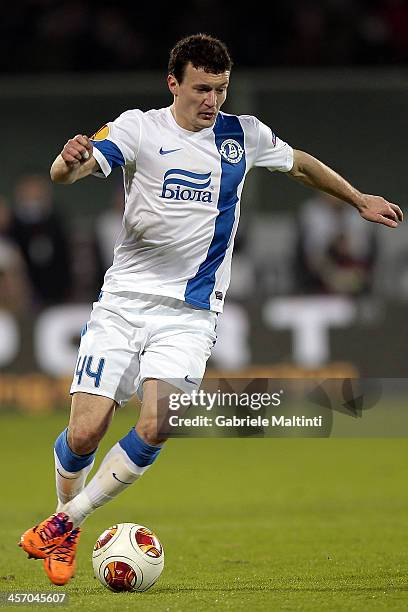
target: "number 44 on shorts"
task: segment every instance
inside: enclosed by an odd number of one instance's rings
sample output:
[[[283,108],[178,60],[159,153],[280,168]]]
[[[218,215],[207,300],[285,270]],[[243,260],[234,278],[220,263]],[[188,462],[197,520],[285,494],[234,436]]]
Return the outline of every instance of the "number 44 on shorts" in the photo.
[[[93,355],[87,356],[88,355],[82,356],[80,355],[77,362],[75,374],[78,378],[78,385],[80,385],[84,374],[94,380],[95,387],[99,387],[105,363],[105,359],[100,357],[97,369],[92,370]]]

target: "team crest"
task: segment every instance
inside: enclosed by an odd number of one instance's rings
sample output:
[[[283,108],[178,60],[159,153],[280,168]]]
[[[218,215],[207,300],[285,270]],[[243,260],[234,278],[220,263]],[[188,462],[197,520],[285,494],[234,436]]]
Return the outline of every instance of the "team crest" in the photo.
[[[239,163],[243,157],[244,151],[241,145],[236,140],[232,139],[228,139],[223,141],[220,148],[220,153],[224,159],[230,163],[235,164]]]
[[[104,124],[97,132],[90,137],[91,140],[100,141],[104,140],[108,137],[109,133],[109,129],[108,125]]]

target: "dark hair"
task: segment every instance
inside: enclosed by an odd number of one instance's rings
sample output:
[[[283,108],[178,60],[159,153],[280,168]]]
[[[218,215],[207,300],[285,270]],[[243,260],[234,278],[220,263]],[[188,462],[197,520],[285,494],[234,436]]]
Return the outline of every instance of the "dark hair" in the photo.
[[[206,72],[215,74],[219,74],[230,70],[232,66],[232,62],[226,45],[218,39],[206,34],[198,33],[200,34],[191,35],[178,41],[171,51],[168,66],[168,74],[172,74],[181,84],[187,64],[191,63],[195,69],[202,69]]]

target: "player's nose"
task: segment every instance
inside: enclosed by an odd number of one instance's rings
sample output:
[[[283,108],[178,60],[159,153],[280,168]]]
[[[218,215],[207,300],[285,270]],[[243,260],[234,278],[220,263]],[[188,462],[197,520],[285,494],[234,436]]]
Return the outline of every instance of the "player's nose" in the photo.
[[[206,97],[205,102],[206,106],[212,108],[216,106],[216,95],[214,90],[208,92]]]

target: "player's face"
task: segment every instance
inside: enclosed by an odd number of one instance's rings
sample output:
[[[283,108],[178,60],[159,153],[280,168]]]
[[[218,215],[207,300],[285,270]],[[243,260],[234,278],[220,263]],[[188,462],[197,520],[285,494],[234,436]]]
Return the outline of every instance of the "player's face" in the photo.
[[[169,75],[168,80],[169,89],[174,94],[174,101],[173,108],[176,120],[179,125],[185,129],[192,131],[197,131],[213,126],[219,111],[226,98],[230,74],[229,70],[219,74],[206,73],[203,69],[196,69],[189,63],[185,69],[184,77],[180,84],[173,75]]]

